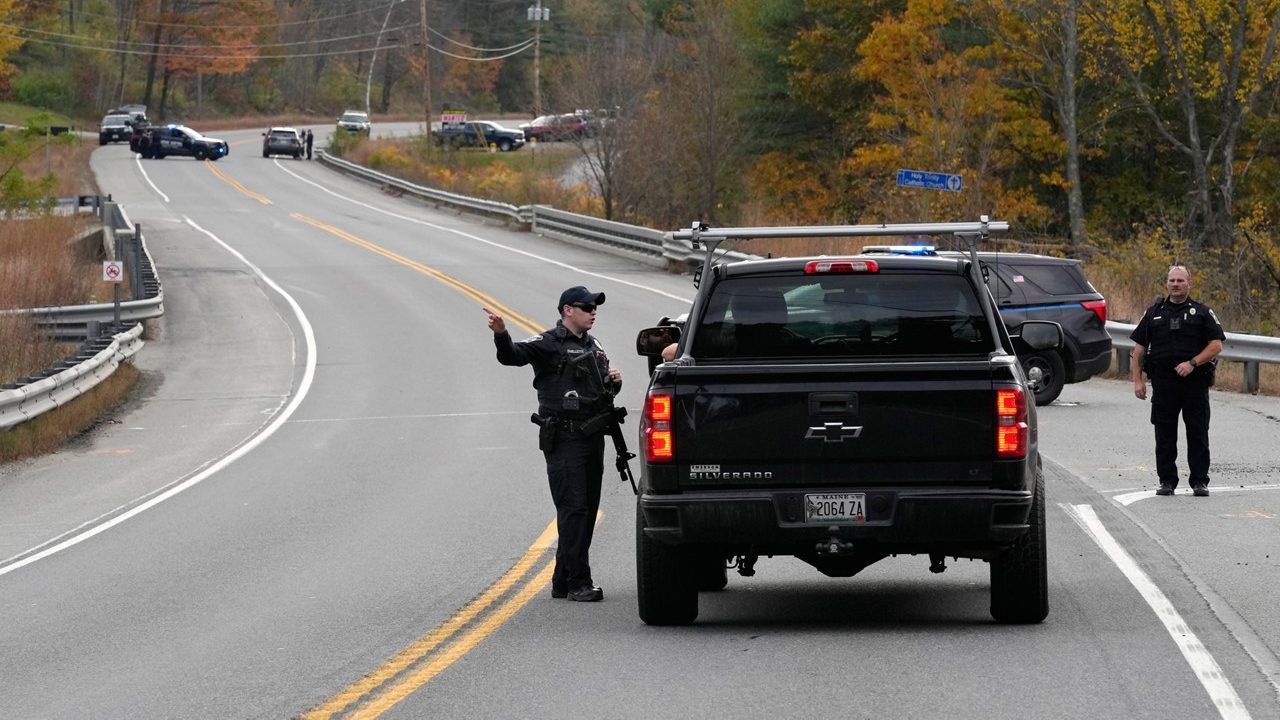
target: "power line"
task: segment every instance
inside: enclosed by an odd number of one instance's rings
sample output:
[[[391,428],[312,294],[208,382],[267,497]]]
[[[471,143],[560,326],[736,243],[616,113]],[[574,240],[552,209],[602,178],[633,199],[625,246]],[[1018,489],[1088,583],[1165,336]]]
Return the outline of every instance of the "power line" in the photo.
[[[191,53],[165,54],[170,58],[221,60],[259,60],[309,58],[358,54],[405,47],[421,47],[420,43],[392,43],[352,49],[302,53],[282,54],[223,54]],[[0,37],[9,37],[40,44],[84,50],[126,55],[151,56],[154,51],[88,45],[36,38],[32,38],[0,29]],[[534,40],[530,39],[513,51],[502,55],[482,58],[455,54],[434,45],[428,44],[428,48],[446,56],[467,62],[486,62],[508,58],[525,51],[534,46]]]
[[[351,12],[321,17],[307,20],[272,23],[272,27],[283,27],[301,25],[309,25],[361,15],[377,10],[381,10],[382,6],[373,6]],[[135,24],[166,27],[189,27],[189,23],[159,21],[134,18],[130,22]],[[121,19],[119,14],[96,13],[91,11],[82,10],[76,14],[80,16],[105,18],[117,22]],[[28,0],[27,5],[41,6],[60,10],[64,8],[61,3],[43,2],[36,0]],[[259,28],[264,25],[259,23],[247,25],[221,25],[221,27],[231,29],[244,29]]]
[[[429,26],[428,31],[445,40],[466,49],[484,52],[502,52],[516,48],[527,43],[530,39],[523,40],[520,42],[506,47],[498,48],[486,48],[471,46],[453,39]]]
[[[169,54],[168,57],[217,60],[224,59],[261,60],[319,57],[357,54],[407,46],[404,42],[360,48],[319,52],[265,55],[261,54]],[[0,37],[9,37],[40,44],[84,50],[104,52],[118,54],[147,56],[152,55],[152,50],[138,50],[88,45],[36,38],[32,38],[0,29]]]
[[[170,48],[212,50],[223,49],[242,50],[319,44],[342,41],[380,35],[379,31],[374,31],[352,35],[288,42],[245,45],[219,45],[176,43],[154,43],[139,41],[112,41],[106,38],[89,38],[81,35],[55,32],[0,23],[0,27],[23,33],[32,33],[45,36],[87,41],[111,42],[115,45],[165,49]],[[417,23],[392,28],[389,32],[396,32],[419,27]]]
[[[446,56],[457,59],[474,62],[484,62],[503,59],[518,54],[527,50],[535,45],[536,40],[532,38],[521,44],[518,49],[503,55],[481,58],[458,55],[447,51],[433,45],[428,44],[428,48]]]

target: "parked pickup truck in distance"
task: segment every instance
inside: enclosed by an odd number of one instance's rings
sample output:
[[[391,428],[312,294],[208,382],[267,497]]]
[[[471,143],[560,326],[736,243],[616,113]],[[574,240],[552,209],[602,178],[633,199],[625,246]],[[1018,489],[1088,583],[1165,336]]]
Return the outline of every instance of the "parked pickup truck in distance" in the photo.
[[[751,576],[759,556],[794,555],[829,576],[847,577],[891,555],[928,555],[933,572],[944,571],[947,556],[990,562],[992,617],[1004,623],[1039,623],[1048,613],[1044,493],[1033,394],[1017,354],[1058,350],[1064,341],[1058,323],[1031,320],[1008,330],[970,257],[858,255],[739,261],[715,265],[703,275],[685,325],[643,329],[636,340],[638,353],[653,357],[676,340],[675,359],[654,366],[639,428],[643,462],[636,518],[639,616],[648,624],[685,624],[697,618],[699,592],[724,589],[727,566]]]
[[[437,145],[486,147],[493,146],[504,152],[516,150],[524,146],[525,137],[522,131],[509,129],[490,121],[470,121],[462,125],[450,124],[432,130],[432,137]]]

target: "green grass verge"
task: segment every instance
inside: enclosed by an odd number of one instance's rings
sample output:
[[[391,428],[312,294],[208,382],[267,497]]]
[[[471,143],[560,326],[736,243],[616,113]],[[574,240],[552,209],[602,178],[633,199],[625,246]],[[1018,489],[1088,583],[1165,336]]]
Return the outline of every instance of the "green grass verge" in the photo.
[[[57,125],[74,126],[82,128],[89,126],[89,122],[84,120],[77,120],[57,112],[13,102],[0,102],[0,124],[9,125],[25,125],[27,121],[32,115],[42,112],[48,112],[53,118],[53,124]],[[96,129],[96,123],[92,126]]]

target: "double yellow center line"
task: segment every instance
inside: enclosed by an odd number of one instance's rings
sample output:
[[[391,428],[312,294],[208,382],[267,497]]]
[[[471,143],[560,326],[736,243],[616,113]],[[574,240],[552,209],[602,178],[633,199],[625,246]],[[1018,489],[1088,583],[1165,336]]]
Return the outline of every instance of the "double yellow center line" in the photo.
[[[553,520],[511,568],[483,592],[448,619],[348,687],[302,715],[305,720],[325,720],[336,717],[366,719],[377,718],[438,675],[503,625],[549,584],[554,568],[554,558],[548,559],[532,576],[525,580],[556,540],[556,524]],[[437,270],[318,220],[293,212],[291,217],[437,280],[501,314],[532,335],[543,331],[537,324],[485,293]],[[240,191],[264,204],[272,204],[269,199],[249,189],[207,162],[206,166],[216,175]],[[523,585],[511,595],[511,590],[523,581]],[[504,597],[505,601],[490,609]]]
[[[552,521],[525,553],[504,575],[447,621],[420,638],[348,688],[301,716],[305,720],[319,720],[331,718],[363,699],[345,718],[376,718],[433,678],[477,645],[508,620],[550,581],[554,565],[550,561],[512,597],[435,656],[427,658],[431,652],[473,620],[523,578],[550,546],[556,536],[555,521]]]
[[[555,560],[550,560],[517,592],[451,643],[432,656],[432,651],[477,618],[481,613],[520,581],[546,552],[556,537],[556,524],[553,520],[511,569],[479,596],[462,608],[459,612],[352,685],[302,716],[306,720],[326,720],[340,714],[345,718],[365,720],[378,717],[458,660],[506,622],[550,582]],[[541,332],[534,322],[506,306],[494,298],[444,273],[313,218],[294,212],[291,217],[343,239],[369,251],[422,273],[451,287],[486,306],[496,309],[524,329],[535,334]]]

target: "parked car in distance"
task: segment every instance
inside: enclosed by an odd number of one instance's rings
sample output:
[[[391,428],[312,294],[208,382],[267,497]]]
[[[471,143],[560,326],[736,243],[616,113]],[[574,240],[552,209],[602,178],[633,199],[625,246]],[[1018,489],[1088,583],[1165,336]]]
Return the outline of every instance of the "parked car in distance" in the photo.
[[[431,130],[436,145],[466,146],[487,147],[491,145],[504,152],[516,150],[525,145],[525,137],[522,131],[509,129],[491,121],[470,121],[462,125],[450,125]]]
[[[1057,322],[1063,330],[1064,342],[1059,349],[1020,354],[1019,358],[1034,393],[1036,405],[1047,405],[1058,397],[1066,384],[1082,382],[1110,368],[1112,344],[1105,327],[1107,312],[1107,301],[1086,278],[1078,260],[1033,254],[980,251],[977,255],[1006,326],[1015,327],[1028,320],[1045,320]],[[881,246],[864,248],[865,253],[919,254],[928,246]],[[957,251],[938,251],[938,255],[959,255]]]
[[[305,151],[305,145],[301,134],[295,127],[274,127],[264,134],[262,154],[265,159],[273,155],[288,155],[296,159],[301,158]]]
[[[229,146],[224,140],[204,136],[191,128],[181,125],[169,125],[147,128],[141,133],[136,146],[144,159],[162,159],[168,155],[189,156],[201,161],[206,160],[216,161],[229,153]]]
[[[110,142],[130,140],[133,133],[132,117],[122,114],[108,114],[101,120],[99,131],[99,139],[100,145],[105,145]]]
[[[371,133],[371,123],[367,113],[360,111],[353,111],[347,110],[337,120],[337,127],[352,133],[361,133],[367,135]]]
[[[592,132],[585,118],[575,114],[562,114],[560,115],[546,115],[539,117],[528,123],[523,123],[519,127],[523,132],[527,140],[535,140],[541,142],[579,139],[590,136]]]

